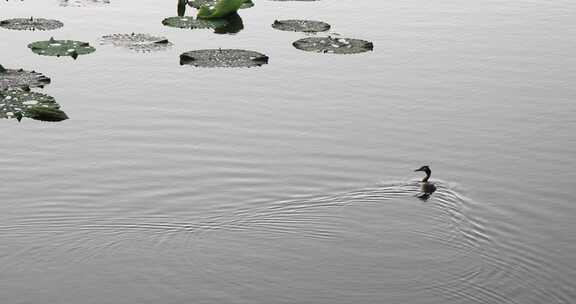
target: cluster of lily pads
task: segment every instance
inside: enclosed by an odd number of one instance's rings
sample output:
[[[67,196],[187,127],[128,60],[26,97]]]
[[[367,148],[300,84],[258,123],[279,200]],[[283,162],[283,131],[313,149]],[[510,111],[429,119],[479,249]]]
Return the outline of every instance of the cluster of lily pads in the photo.
[[[0,65],[0,118],[17,118],[19,122],[24,117],[47,121],[60,121],[68,118],[53,97],[40,93],[31,91],[32,88],[42,88],[51,82],[49,78],[37,72],[18,69],[6,69]],[[210,29],[219,34],[234,34],[243,29],[243,21],[236,11],[253,7],[254,3],[250,0],[178,0],[177,16],[165,18],[161,23],[166,26],[183,29]],[[180,64],[201,67],[252,67],[268,64],[269,57],[258,52],[248,50],[220,48],[188,51],[180,55]],[[349,54],[359,53],[373,50],[373,43],[364,40],[329,36],[325,37],[310,36],[293,42],[294,47],[301,50],[320,53]],[[128,49],[139,52],[149,52],[168,49],[173,44],[164,37],[139,33],[103,35],[99,43]],[[69,57],[76,59],[81,55],[93,53],[97,50],[87,42],[71,40],[57,40],[51,37],[49,40],[32,42],[28,46],[32,52],[43,56]],[[48,31],[64,27],[63,23],[57,20],[29,17],[31,18],[17,18],[0,21],[0,27],[12,30]],[[314,34],[328,31],[332,25],[321,21],[290,19],[288,20],[275,20],[271,27],[278,30],[310,33]],[[109,4],[110,0],[62,0],[60,4],[64,6],[90,4]],[[185,16],[187,5],[198,10],[196,17]],[[278,1],[317,1],[315,0],[274,0]]]
[[[352,54],[365,52],[373,50],[373,43],[359,39],[333,37],[329,35],[326,37],[309,37],[303,38],[294,42],[293,46],[298,49],[306,51],[323,53],[346,54]],[[278,30],[311,33],[316,33],[328,31],[331,27],[331,25],[322,21],[304,20],[290,19],[288,20],[275,20],[272,27]]]
[[[60,106],[52,96],[32,91],[35,88],[42,88],[50,83],[50,79],[42,74],[35,71],[28,71],[21,69],[8,69],[0,65],[0,118],[16,118],[19,122],[24,118],[30,118],[45,121],[61,121],[69,118],[66,113],[60,110]],[[87,43],[72,41],[59,41],[52,38],[50,40],[31,43],[28,47],[36,54],[56,56],[70,56],[75,58],[79,55],[95,51]],[[12,30],[46,31],[61,28],[64,24],[57,20],[29,17],[31,18],[17,18],[0,21],[0,27]]]
[[[0,65],[0,118],[15,118],[19,121],[25,117],[45,121],[60,121],[68,119],[66,113],[61,110],[59,105],[53,97],[40,93],[31,91],[31,88],[42,88],[50,83],[50,79],[42,74],[35,71],[28,71],[21,69],[7,69]]]

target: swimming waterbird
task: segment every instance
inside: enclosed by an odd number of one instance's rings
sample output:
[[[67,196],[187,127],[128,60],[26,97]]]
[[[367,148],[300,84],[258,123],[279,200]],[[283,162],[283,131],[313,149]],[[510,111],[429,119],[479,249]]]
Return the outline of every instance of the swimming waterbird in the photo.
[[[418,196],[419,198],[424,200],[428,199],[431,194],[435,192],[437,188],[436,187],[433,183],[429,182],[429,179],[431,175],[431,169],[427,166],[423,166],[420,168],[413,171],[417,172],[421,171],[426,173],[426,175],[421,181],[421,192]]]

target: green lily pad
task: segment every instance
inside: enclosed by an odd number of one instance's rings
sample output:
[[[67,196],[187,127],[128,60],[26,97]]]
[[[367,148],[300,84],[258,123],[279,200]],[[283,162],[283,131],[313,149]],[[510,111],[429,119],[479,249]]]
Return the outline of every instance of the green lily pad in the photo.
[[[298,49],[306,51],[322,53],[347,54],[352,54],[365,52],[373,50],[373,43],[364,40],[347,38],[337,38],[328,36],[330,37],[310,37],[301,39],[293,43],[293,46]]]
[[[225,19],[214,19],[210,20],[198,19],[188,16],[184,16],[182,17],[170,17],[163,20],[162,23],[163,25],[171,27],[193,29],[216,29],[228,26],[228,21]]]
[[[63,26],[63,23],[57,20],[38,18],[32,18],[17,18],[4,20],[0,21],[0,27],[13,30],[38,30],[42,31],[51,30],[57,29]]]
[[[41,88],[50,83],[50,79],[42,74],[34,71],[26,71],[22,69],[6,69],[0,64],[0,91],[5,90],[9,88],[23,88],[28,89],[32,87],[39,87]]]
[[[101,43],[115,46],[127,48],[134,51],[139,52],[150,52],[154,51],[165,50],[173,45],[164,37],[159,37],[146,34],[140,34],[132,33],[130,34],[118,34],[106,35],[101,38]]]
[[[60,106],[51,96],[35,92],[26,91],[21,89],[11,88],[11,89],[0,91],[0,118],[16,118],[19,120],[24,117],[45,121],[61,121],[69,118],[64,112],[60,110]]]
[[[199,19],[215,19],[227,17],[227,16],[237,12],[244,3],[245,0],[218,0],[214,5],[208,6],[201,6],[198,12],[197,17]]]
[[[55,40],[52,38],[47,41],[40,41],[29,44],[28,47],[35,53],[40,55],[53,56],[70,56],[75,59],[80,55],[88,54],[94,52],[95,48],[89,45],[89,43],[85,42],[69,40]]]
[[[190,65],[198,67],[208,67],[212,68],[217,67],[251,67],[260,66],[268,63],[269,57],[263,54],[253,51],[237,49],[207,49],[203,50],[198,50],[186,52],[180,55],[180,65]]]
[[[219,0],[190,0],[189,2],[188,0],[188,5],[197,9],[199,9],[203,6],[215,6],[217,1]],[[243,0],[245,1],[241,4],[240,9],[245,9],[250,8],[254,6],[254,3],[250,0]]]
[[[285,31],[306,32],[321,32],[329,30],[331,26],[327,23],[319,21],[305,20],[280,20],[282,21],[275,20],[271,27],[276,29]]]

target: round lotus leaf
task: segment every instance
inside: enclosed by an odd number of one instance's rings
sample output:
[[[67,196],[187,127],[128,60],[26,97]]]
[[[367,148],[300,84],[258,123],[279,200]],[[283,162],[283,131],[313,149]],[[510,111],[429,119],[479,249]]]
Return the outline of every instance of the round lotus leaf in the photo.
[[[63,23],[57,20],[38,18],[32,18],[17,18],[4,20],[0,21],[0,27],[13,30],[41,30],[39,31],[52,30],[57,29],[63,26]]]
[[[228,25],[228,21],[225,19],[213,19],[209,20],[201,19],[196,19],[192,17],[188,16],[184,16],[182,17],[170,17],[163,20],[162,23],[163,25],[173,27],[179,28],[198,29],[216,29],[225,27]]]
[[[139,52],[150,52],[155,51],[164,50],[172,46],[172,43],[168,41],[165,37],[159,37],[146,34],[140,34],[133,33],[129,34],[116,34],[106,35],[101,38],[101,43],[115,46],[122,47]]]
[[[271,27],[276,29],[285,31],[306,32],[321,32],[329,30],[331,26],[327,23],[319,21],[303,20],[280,20],[282,21],[275,20]]]
[[[50,79],[42,74],[34,71],[26,71],[22,69],[6,69],[0,65],[0,90],[5,90],[9,88],[21,88],[42,87],[50,83]]]
[[[180,65],[192,65],[198,67],[251,67],[260,66],[268,63],[269,58],[265,55],[254,51],[235,49],[208,49],[204,50],[197,50],[184,53],[180,55]]]
[[[203,6],[207,6],[211,7],[215,6],[218,1],[219,0],[188,0],[188,5],[197,9],[199,9]],[[240,9],[244,9],[253,7],[254,3],[250,0],[245,0],[243,4],[240,7]]]
[[[11,89],[0,91],[0,118],[16,118],[19,120],[23,117],[27,117],[38,120],[49,121],[59,121],[68,119],[67,115],[62,111],[53,97],[43,94],[15,88],[11,88]]]
[[[85,42],[70,40],[55,40],[52,38],[47,41],[40,41],[29,44],[28,47],[35,53],[40,55],[53,56],[70,56],[75,59],[80,55],[88,54],[94,52],[95,48],[89,45],[89,43]]]
[[[352,54],[365,52],[373,50],[373,43],[363,40],[346,38],[324,37],[307,37],[299,40],[293,43],[293,46],[300,50],[323,53],[346,54]]]

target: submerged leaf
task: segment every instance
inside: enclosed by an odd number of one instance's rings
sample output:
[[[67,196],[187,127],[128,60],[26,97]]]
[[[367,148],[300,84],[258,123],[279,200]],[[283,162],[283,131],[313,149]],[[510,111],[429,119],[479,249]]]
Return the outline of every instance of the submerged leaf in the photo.
[[[140,34],[133,33],[129,34],[118,34],[106,35],[101,38],[101,44],[107,44],[119,47],[123,47],[138,52],[148,52],[155,51],[164,50],[172,46],[172,43],[168,41],[165,37],[159,37],[146,34]]]
[[[275,20],[271,27],[276,29],[285,31],[306,32],[321,32],[329,30],[331,26],[327,23],[319,21],[305,20],[280,20],[282,21]]]
[[[0,27],[13,30],[41,30],[41,31],[58,29],[63,26],[63,23],[57,20],[29,17],[31,18],[17,18],[4,20],[0,21]]]
[[[103,6],[108,5],[110,4],[110,0],[60,0],[60,6],[67,7],[79,7],[98,6]]]
[[[59,104],[57,104],[54,98],[48,95],[15,88],[11,88],[0,92],[0,118],[16,118],[20,120],[23,117],[27,117],[38,120],[49,121],[59,121],[68,119],[67,115],[61,110]]]
[[[28,71],[21,69],[6,69],[0,65],[0,90],[4,90],[12,87],[15,88],[22,88],[39,87],[43,87],[50,83],[50,79],[42,74],[34,71]]]
[[[183,17],[170,17],[163,20],[162,23],[163,25],[173,27],[179,28],[198,29],[215,29],[224,27],[228,25],[228,21],[225,19],[217,19],[207,20],[195,19],[189,16]]]
[[[364,40],[345,38],[338,38],[327,36],[329,37],[310,37],[301,39],[294,42],[293,46],[298,49],[306,51],[323,53],[346,54],[352,54],[365,52],[373,50],[373,43]]]
[[[219,0],[189,0],[187,4],[197,9],[199,9],[203,6],[215,6],[218,1]],[[253,7],[254,3],[250,0],[244,0],[242,6],[241,4],[240,9],[244,9]]]
[[[198,10],[197,18],[202,19],[208,19],[223,18],[227,16],[236,12],[244,4],[244,0],[219,0],[212,6],[204,5]]]
[[[75,59],[80,55],[88,54],[94,52],[95,48],[89,45],[89,43],[85,42],[69,40],[55,40],[51,38],[47,41],[40,41],[29,44],[28,47],[35,53],[40,55],[53,56],[70,56]]]
[[[57,108],[49,107],[37,106],[33,106],[28,108],[23,115],[30,118],[37,120],[44,121],[55,122],[62,121],[68,119],[66,113]]]
[[[180,55],[180,65],[190,65],[198,67],[251,67],[260,66],[268,63],[269,57],[263,54],[253,51],[234,49],[208,49],[204,50],[197,50],[184,53]]]

